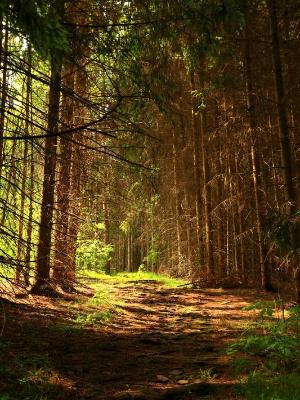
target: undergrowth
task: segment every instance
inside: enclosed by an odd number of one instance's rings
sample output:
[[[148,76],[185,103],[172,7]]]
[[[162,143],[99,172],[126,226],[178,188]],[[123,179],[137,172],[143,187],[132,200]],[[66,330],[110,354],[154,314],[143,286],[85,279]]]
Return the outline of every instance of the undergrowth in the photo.
[[[236,373],[245,375],[238,387],[242,394],[249,400],[300,400],[300,326],[299,322],[300,312],[300,306],[285,308],[283,302],[279,301],[272,303],[268,302],[258,303],[252,305],[245,308],[245,310],[259,310],[259,316],[252,326],[245,329],[240,339],[229,346],[228,353],[236,355],[232,365]]]
[[[122,311],[121,307],[124,302],[117,298],[111,290],[101,283],[97,283],[92,285],[95,290],[94,295],[89,299],[84,298],[70,305],[70,307],[78,311],[73,321],[80,326],[96,326],[108,321],[112,319],[114,314]]]
[[[60,379],[47,355],[31,354],[27,356],[25,355],[17,357],[13,352],[10,353],[14,355],[6,362],[6,365],[0,365],[1,380],[5,383],[0,386],[0,400],[47,400],[59,394],[60,388],[59,383]]]
[[[76,317],[74,321],[75,322],[82,326],[86,326],[88,325],[95,326],[108,321],[113,317],[113,313],[108,310],[104,310],[106,311],[99,311],[85,314],[79,313]]]

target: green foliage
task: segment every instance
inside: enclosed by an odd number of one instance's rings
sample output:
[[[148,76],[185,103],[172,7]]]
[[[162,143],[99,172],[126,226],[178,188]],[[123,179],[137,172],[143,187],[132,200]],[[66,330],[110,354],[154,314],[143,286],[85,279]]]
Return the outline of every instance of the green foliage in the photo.
[[[130,229],[130,224],[128,220],[127,219],[123,221],[120,224],[120,230],[124,233],[128,233]]]
[[[243,334],[240,340],[230,345],[228,351],[229,354],[238,354],[238,357],[233,361],[232,365],[236,373],[249,372],[248,380],[239,386],[241,391],[249,400],[259,399],[264,400],[278,400],[299,399],[300,387],[300,326],[299,322],[300,312],[300,307],[298,306],[285,309],[283,302],[263,302],[251,305],[245,308],[245,310],[259,310],[259,315],[257,321],[253,324],[252,329],[247,329]]]
[[[299,400],[300,386],[300,378],[299,374],[295,373],[283,374],[282,375],[276,374],[272,376],[264,374],[260,372],[254,372],[250,374],[246,383],[240,386],[240,392],[249,400]]]
[[[143,273],[147,272],[147,268],[145,264],[144,263],[140,264],[140,265],[138,269],[138,273]]]
[[[5,393],[1,394],[0,395],[0,400],[11,400],[12,398],[9,394]]]
[[[145,262],[151,264],[155,264],[157,261],[159,256],[159,252],[157,247],[155,243],[153,243],[151,247],[148,251],[147,255],[143,258],[143,262]]]
[[[6,392],[0,394],[0,400],[11,400],[16,399],[25,400],[29,399],[36,400],[46,400],[59,393],[58,377],[48,356],[42,356],[38,354],[29,354],[19,357],[14,356],[12,359],[7,360],[7,365],[0,368],[1,378],[6,384],[5,386]]]
[[[85,314],[78,314],[75,319],[75,322],[82,326],[87,326],[91,325],[92,326],[96,326],[100,324],[108,321],[113,317],[113,313],[109,310],[104,310],[106,311],[99,311],[91,313]]]
[[[104,270],[105,266],[110,259],[113,251],[113,247],[111,244],[105,245],[98,239],[89,239],[81,241],[76,253],[77,259],[77,264],[80,269],[94,270],[99,272]]]
[[[215,378],[216,376],[213,371],[213,368],[203,368],[201,369],[200,369],[197,375],[197,378],[203,380],[201,381],[207,382]]]
[[[56,53],[60,52],[67,47],[68,42],[67,38],[68,34],[62,23],[58,10],[51,6],[52,2],[48,2],[40,0],[2,0],[0,3],[0,15],[5,16],[12,26],[17,26],[24,35],[28,37],[36,49],[42,56],[46,57],[49,52]]]
[[[300,210],[298,210],[293,214],[284,214],[274,210],[267,220],[265,226],[266,235],[268,240],[276,249],[285,253],[298,249],[300,249],[300,235],[295,235],[296,232],[299,232],[300,228]]]

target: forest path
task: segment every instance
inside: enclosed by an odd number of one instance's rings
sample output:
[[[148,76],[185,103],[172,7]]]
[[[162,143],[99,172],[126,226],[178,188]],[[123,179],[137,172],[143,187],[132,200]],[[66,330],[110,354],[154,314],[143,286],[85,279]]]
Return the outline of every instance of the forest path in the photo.
[[[2,397],[8,399],[63,400],[67,399],[118,400],[156,400],[237,399],[233,386],[235,382],[230,374],[229,360],[223,351],[233,338],[237,336],[243,324],[250,317],[240,309],[249,303],[267,297],[262,293],[240,290],[235,291],[214,289],[206,290],[182,288],[168,288],[155,281],[118,283],[109,281],[100,284],[118,300],[118,307],[113,311],[112,318],[100,323],[77,325],[83,315],[87,316],[102,308],[99,304],[91,309],[82,305],[82,296],[68,301],[59,299],[36,298],[29,301],[21,300],[17,303],[4,304],[6,322],[1,340],[0,393],[7,393],[10,397]],[[20,394],[14,398],[14,391]]]

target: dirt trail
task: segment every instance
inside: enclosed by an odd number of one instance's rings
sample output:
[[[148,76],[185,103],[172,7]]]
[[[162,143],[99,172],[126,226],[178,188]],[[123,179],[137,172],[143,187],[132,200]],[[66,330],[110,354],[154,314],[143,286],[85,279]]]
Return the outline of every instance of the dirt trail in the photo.
[[[45,389],[46,396],[26,398],[51,400],[80,399],[106,400],[115,399],[153,400],[174,399],[180,400],[213,399],[229,400],[238,398],[233,389],[234,380],[229,373],[228,357],[222,351],[233,337],[237,335],[245,318],[250,318],[240,310],[245,305],[265,296],[261,293],[247,291],[203,290],[180,288],[166,288],[155,282],[137,282],[124,284],[115,284],[109,288],[123,301],[120,312],[116,313],[112,320],[101,326],[81,328],[69,325],[74,313],[65,302],[40,298],[34,303],[5,304],[6,324],[1,340],[2,346],[1,365],[5,364],[8,357],[16,363],[20,360],[27,360],[29,371],[34,363],[35,369],[45,370],[45,364],[49,364],[50,378]],[[18,380],[17,376],[4,380],[0,373],[0,393],[8,393],[12,390],[12,380]]]

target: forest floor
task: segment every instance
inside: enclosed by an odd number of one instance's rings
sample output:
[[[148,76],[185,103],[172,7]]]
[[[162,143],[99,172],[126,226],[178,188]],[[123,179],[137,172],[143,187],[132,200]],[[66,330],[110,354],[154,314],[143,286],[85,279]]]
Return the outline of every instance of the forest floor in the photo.
[[[121,280],[108,279],[101,281],[91,278],[85,281],[77,295],[61,299],[32,296],[10,300],[3,300],[1,305],[2,333],[0,339],[0,400],[24,399],[45,400],[85,399],[98,400],[169,400],[218,399],[222,400],[239,399],[235,386],[238,380],[232,374],[229,357],[226,353],[226,348],[256,313],[242,311],[242,307],[259,300],[267,300],[267,294],[248,290],[196,289],[184,287],[171,287],[158,281],[146,280],[135,281],[128,278]]]

